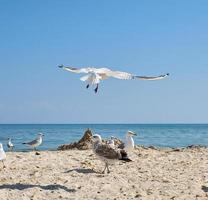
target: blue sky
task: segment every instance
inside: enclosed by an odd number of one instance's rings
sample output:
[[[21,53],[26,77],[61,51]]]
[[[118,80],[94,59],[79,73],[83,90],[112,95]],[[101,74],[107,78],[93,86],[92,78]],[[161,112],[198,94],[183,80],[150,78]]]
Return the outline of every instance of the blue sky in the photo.
[[[208,82],[208,14],[207,10],[208,2],[204,0],[195,1],[188,0],[178,1],[166,0],[156,1],[152,0],[142,1],[107,0],[103,1],[89,0],[78,0],[28,1],[24,0],[14,1],[0,0],[0,92],[0,123],[208,123],[208,114],[207,110],[208,94],[207,90]],[[60,64],[75,66],[87,66],[108,67],[112,69],[125,71],[140,75],[156,75],[168,72],[172,75],[168,79],[155,82],[137,81],[125,81],[110,79],[101,84],[99,93],[95,95],[92,90],[85,90],[85,84],[79,81],[79,75],[69,73],[56,67]]]

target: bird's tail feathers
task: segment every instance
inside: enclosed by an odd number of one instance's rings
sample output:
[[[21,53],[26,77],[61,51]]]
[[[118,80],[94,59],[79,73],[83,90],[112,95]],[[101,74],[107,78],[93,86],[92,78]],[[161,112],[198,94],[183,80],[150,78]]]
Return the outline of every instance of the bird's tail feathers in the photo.
[[[133,161],[129,158],[127,157],[123,157],[119,160],[122,160],[126,162],[131,162]]]
[[[91,75],[89,74],[87,75],[86,75],[80,78],[81,81],[88,81]]]
[[[124,150],[120,150],[121,157],[120,160],[122,160],[126,162],[131,162],[132,161],[128,156],[126,151]]]

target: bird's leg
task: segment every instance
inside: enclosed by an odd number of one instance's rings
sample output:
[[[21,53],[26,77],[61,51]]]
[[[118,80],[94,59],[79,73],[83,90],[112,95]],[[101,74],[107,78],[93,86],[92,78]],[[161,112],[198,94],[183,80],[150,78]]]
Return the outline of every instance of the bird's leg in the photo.
[[[6,167],[4,163],[2,159],[3,167],[3,168],[7,168]]]
[[[94,93],[97,93],[99,85],[98,83],[97,85],[94,91],[96,92]]]
[[[108,162],[106,166],[107,168],[107,173],[110,173]]]
[[[90,85],[89,84],[85,87],[88,89]]]
[[[107,163],[105,163],[105,167],[102,173],[103,174],[104,174],[107,167]]]

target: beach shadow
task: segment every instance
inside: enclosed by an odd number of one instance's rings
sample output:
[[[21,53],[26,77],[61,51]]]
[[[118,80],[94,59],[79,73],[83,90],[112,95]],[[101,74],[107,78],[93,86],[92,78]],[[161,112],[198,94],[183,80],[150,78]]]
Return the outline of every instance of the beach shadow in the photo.
[[[44,190],[50,190],[52,191],[61,189],[66,191],[67,192],[73,192],[77,191],[75,189],[71,189],[59,184],[54,184],[42,186],[43,185],[39,185],[25,184],[17,183],[15,184],[6,184],[0,185],[0,190],[3,189],[21,190],[23,190],[31,188],[38,187]]]
[[[65,173],[69,173],[75,171],[78,173],[88,174],[93,173],[98,173],[92,169],[78,168],[74,168],[76,169],[72,169],[64,172]]]
[[[208,187],[204,186],[201,187],[201,188],[204,192],[208,192]]]

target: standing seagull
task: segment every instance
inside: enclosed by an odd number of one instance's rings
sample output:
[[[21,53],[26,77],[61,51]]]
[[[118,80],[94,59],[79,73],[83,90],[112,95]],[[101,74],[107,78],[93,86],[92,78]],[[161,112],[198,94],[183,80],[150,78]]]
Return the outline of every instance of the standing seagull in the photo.
[[[133,161],[129,159],[127,154],[125,150],[121,149],[112,148],[107,144],[102,143],[102,140],[100,135],[96,134],[92,136],[93,147],[93,151],[99,159],[105,163],[105,167],[102,173],[105,173],[106,168],[108,173],[110,173],[109,167],[109,164],[113,163],[118,160],[122,160],[128,162]]]
[[[115,142],[114,141],[115,137],[113,136],[111,136],[110,140],[107,141],[107,143],[111,148],[115,148]]]
[[[134,150],[134,143],[133,136],[137,136],[137,134],[131,131],[128,131],[126,134],[126,139],[125,143],[120,144],[118,147],[119,148],[126,150],[128,152],[130,152]]]
[[[0,162],[1,160],[3,164],[3,168],[5,168],[4,161],[6,158],[6,154],[3,148],[3,146],[1,142],[0,144]]]
[[[12,151],[14,147],[13,143],[11,142],[11,138],[8,138],[8,140],[7,145],[8,149]]]
[[[59,67],[71,72],[78,73],[83,73],[88,74],[80,78],[81,81],[85,81],[88,82],[86,88],[89,88],[90,85],[96,85],[96,88],[94,89],[95,93],[97,93],[100,81],[104,80],[110,77],[126,80],[136,79],[147,80],[159,80],[169,76],[169,73],[165,74],[166,75],[154,76],[139,76],[131,74],[126,72],[118,71],[113,71],[107,68],[94,68],[92,67],[82,68],[66,67],[62,65],[59,66]]]
[[[38,135],[36,139],[32,141],[28,142],[21,143],[27,145],[31,147],[35,150],[36,150],[36,147],[40,146],[42,143],[43,139],[42,139],[44,135],[45,134],[39,133],[38,134]]]

